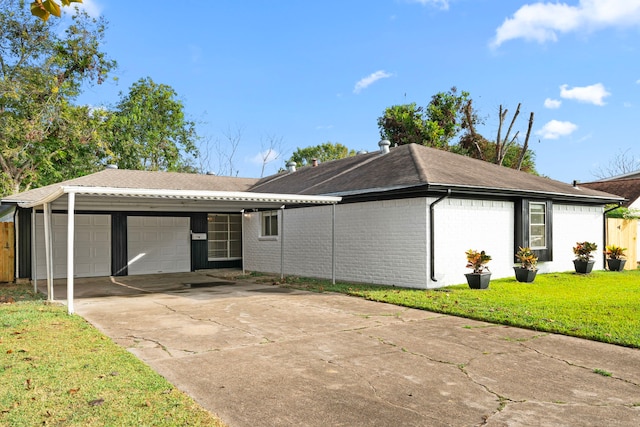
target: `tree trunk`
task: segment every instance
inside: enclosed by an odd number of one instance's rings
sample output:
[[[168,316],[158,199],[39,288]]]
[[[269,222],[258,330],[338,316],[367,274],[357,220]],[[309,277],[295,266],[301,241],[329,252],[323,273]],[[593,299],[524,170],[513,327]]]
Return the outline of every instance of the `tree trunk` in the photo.
[[[534,114],[535,113],[531,112],[527,131],[525,139],[519,158],[517,168],[517,170],[521,170],[523,161],[525,156],[528,149],[528,146],[530,135],[534,121]]]

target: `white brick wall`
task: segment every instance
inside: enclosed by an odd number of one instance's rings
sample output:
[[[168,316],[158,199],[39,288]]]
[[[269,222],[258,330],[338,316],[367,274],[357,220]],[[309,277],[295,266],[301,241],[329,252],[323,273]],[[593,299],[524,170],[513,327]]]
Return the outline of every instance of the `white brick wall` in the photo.
[[[564,205],[553,204],[553,262],[539,263],[539,268],[542,273],[551,272],[574,271],[573,261],[575,257],[572,249],[578,241],[596,242],[598,249],[594,254],[595,265],[594,270],[603,269],[603,260],[602,253],[604,249],[603,242],[603,207],[599,206]]]
[[[514,218],[514,206],[512,202],[504,201],[493,201],[471,200],[449,198],[444,200],[435,206],[436,256],[435,275],[438,282],[431,285],[431,287],[467,283],[464,274],[472,272],[466,266],[466,259],[465,252],[470,249],[483,250],[493,258],[488,265],[493,278],[513,276]]]
[[[513,277],[514,255],[514,204],[507,201],[489,201],[448,198],[435,205],[435,275],[437,282],[431,281],[429,250],[429,206],[436,198],[418,198],[398,200],[336,205],[336,279],[341,280],[423,288],[465,283],[466,263],[465,251],[469,249],[484,250],[493,257],[489,265],[493,278]],[[331,278],[332,234],[332,206],[284,210],[285,275]],[[540,272],[569,271],[573,269],[573,247],[577,241],[595,241],[599,248],[595,268],[602,268],[602,207],[562,205],[553,204],[553,262],[540,263]],[[260,214],[255,213],[245,216],[245,267],[251,271],[280,273],[280,239],[259,239]]]

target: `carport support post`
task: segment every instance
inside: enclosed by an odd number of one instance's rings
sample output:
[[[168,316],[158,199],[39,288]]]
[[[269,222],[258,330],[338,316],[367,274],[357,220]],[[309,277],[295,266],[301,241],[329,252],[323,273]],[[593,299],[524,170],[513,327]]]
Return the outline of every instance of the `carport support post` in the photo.
[[[37,293],[37,268],[36,231],[36,209],[32,207],[31,216],[31,275],[33,283],[34,293]]]
[[[245,273],[245,249],[244,236],[245,218],[244,220],[245,210],[241,209],[241,248],[242,254],[241,252],[242,260],[242,274],[244,277]]]
[[[44,223],[45,245],[45,263],[46,267],[47,289],[47,301],[53,301],[54,299],[53,291],[52,258],[51,235],[51,216],[50,207],[49,203],[44,203],[43,206],[44,213],[43,216]]]
[[[281,281],[285,280],[284,279],[284,213],[285,205],[281,206],[281,228],[280,232],[281,248]]]
[[[68,206],[67,217],[68,221],[67,228],[67,296],[68,314],[74,314],[74,225],[75,215],[74,211],[75,205],[75,193],[71,192],[68,195]]]
[[[335,202],[332,206],[332,284],[336,284],[336,245],[335,234],[336,228],[335,222],[336,210],[336,206]]]

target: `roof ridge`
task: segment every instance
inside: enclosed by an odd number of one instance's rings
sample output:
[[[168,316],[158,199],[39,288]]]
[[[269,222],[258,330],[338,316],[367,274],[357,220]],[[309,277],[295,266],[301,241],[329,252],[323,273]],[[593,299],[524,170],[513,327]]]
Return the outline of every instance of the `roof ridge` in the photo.
[[[314,188],[332,181],[343,175],[359,168],[365,165],[378,158],[380,156],[372,155],[371,158],[365,160],[361,162],[357,163],[353,166],[342,171],[332,176],[325,180],[318,182],[315,184],[301,191],[308,191]],[[380,154],[378,153],[371,153],[374,154]]]
[[[410,152],[414,165],[419,176],[421,182],[425,183],[429,182],[426,172],[427,166],[420,155],[418,151],[420,147],[431,148],[425,146],[414,144],[408,144],[408,148]]]

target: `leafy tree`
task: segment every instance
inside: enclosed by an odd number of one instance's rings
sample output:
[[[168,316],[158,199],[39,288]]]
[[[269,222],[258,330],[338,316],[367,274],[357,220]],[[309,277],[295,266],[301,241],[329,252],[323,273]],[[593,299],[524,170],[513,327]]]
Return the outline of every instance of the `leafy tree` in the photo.
[[[377,119],[381,138],[389,140],[394,145],[400,145],[414,143],[441,149],[448,149],[450,142],[464,127],[464,117],[462,113],[462,108],[469,99],[469,93],[464,91],[459,94],[456,87],[452,87],[449,92],[440,92],[433,96],[426,108],[418,106],[414,103],[394,106],[387,108],[382,116]]]
[[[0,181],[2,194],[14,193],[45,183],[52,174],[40,172],[55,169],[62,172],[80,162],[91,163],[102,148],[102,144],[93,128],[94,124],[87,109],[79,109],[71,104],[85,83],[102,83],[115,64],[99,49],[105,26],[104,20],[91,19],[85,12],[76,12],[70,25],[63,29],[33,18],[25,9],[23,0],[0,0],[0,104]],[[90,154],[91,161],[83,157]]]
[[[40,18],[46,22],[51,14],[57,17],[61,17],[61,13],[60,4],[53,0],[35,0],[31,3],[30,8],[32,15],[36,16]],[[62,6],[70,6],[71,3],[82,3],[82,0],[61,0]]]
[[[394,106],[387,108],[382,116],[377,119],[381,137],[388,140],[394,145],[415,143],[461,154],[519,170],[535,173],[534,153],[527,147],[533,123],[533,113],[531,113],[528,129],[522,146],[518,142],[519,132],[512,133],[521,108],[519,104],[504,134],[502,134],[508,110],[500,106],[498,135],[493,142],[477,132],[476,128],[484,123],[474,108],[469,93],[465,91],[458,93],[457,88],[453,87],[447,92],[440,92],[433,96],[426,108],[418,106],[414,103]]]
[[[338,143],[327,142],[319,145],[302,148],[297,148],[290,158],[287,162],[293,161],[299,167],[312,163],[315,158],[318,162],[323,162],[340,159],[356,155],[356,151]]]
[[[148,77],[139,80],[131,86],[128,95],[120,94],[121,99],[110,116],[107,123],[110,161],[125,169],[181,171],[195,170],[186,156],[197,156],[195,123],[186,119],[182,102],[178,100],[176,92],[169,85],[157,84]]]

